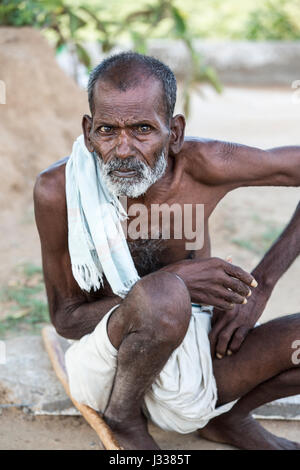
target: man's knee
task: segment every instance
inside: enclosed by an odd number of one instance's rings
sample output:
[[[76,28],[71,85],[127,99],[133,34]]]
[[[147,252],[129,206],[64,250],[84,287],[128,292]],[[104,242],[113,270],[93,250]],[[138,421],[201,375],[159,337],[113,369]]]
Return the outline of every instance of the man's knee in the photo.
[[[191,312],[191,299],[187,288],[182,280],[172,273],[160,271],[161,272],[152,273],[139,280],[133,287],[122,303],[119,314],[119,319],[125,326],[124,336],[134,331],[140,331],[156,343],[163,342],[169,342],[176,347],[181,343],[187,330],[189,324]],[[115,321],[117,321],[118,309],[116,310]]]
[[[190,295],[184,282],[176,275],[172,273],[164,271],[161,271],[152,273],[144,277],[137,282],[129,294],[133,296],[137,299],[143,299],[143,307],[150,311],[154,314],[162,309],[165,313],[171,311],[176,313],[181,311],[190,310],[191,302]]]

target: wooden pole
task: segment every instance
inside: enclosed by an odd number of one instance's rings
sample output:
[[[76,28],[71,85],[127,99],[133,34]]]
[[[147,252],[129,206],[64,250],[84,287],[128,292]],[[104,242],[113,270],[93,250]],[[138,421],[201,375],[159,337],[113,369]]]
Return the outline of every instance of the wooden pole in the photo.
[[[106,450],[124,450],[118,443],[114,436],[112,431],[98,413],[92,408],[78,402],[71,396],[69,388],[67,374],[65,366],[64,352],[60,344],[58,335],[52,325],[48,325],[43,328],[42,333],[45,348],[48,354],[54,370],[58,378],[62,384],[67,394],[75,406],[90,425],[95,431]]]

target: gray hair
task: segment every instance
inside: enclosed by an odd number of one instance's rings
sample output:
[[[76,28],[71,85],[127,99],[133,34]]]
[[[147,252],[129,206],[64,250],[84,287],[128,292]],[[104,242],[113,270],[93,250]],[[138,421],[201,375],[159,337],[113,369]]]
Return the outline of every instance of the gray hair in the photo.
[[[102,78],[102,79],[110,82],[118,88],[124,91],[141,83],[145,77],[153,77],[160,81],[162,85],[164,93],[164,98],[167,120],[173,116],[176,100],[177,87],[175,75],[169,67],[154,57],[148,56],[133,52],[126,52],[114,55],[105,59],[98,65],[94,68],[90,74],[88,84],[88,100],[91,113],[93,114],[94,110],[94,88],[97,81]]]

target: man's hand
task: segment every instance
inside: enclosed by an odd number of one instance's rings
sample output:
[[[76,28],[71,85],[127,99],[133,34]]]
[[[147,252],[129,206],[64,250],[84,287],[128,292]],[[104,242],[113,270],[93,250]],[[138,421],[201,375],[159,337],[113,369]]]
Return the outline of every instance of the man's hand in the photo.
[[[232,309],[228,311],[223,311],[219,309],[214,309],[212,324],[212,328],[209,335],[212,357],[222,358],[226,355],[230,355],[237,352],[249,332],[255,325],[262,314],[269,298],[269,294],[259,289],[259,286],[247,300],[247,305],[237,305]]]
[[[257,283],[252,275],[240,268],[219,258],[202,259],[186,260],[168,266],[161,269],[175,273],[184,281],[190,293],[192,302],[209,305],[216,307],[223,310],[232,310],[235,304],[241,304],[246,303],[246,298],[251,292],[250,287],[256,287]]]
[[[238,351],[248,333],[253,327],[262,314],[276,284],[278,280],[286,271],[300,253],[300,202],[286,228],[270,248],[258,265],[252,272],[259,284],[258,288],[254,290],[246,305],[236,305],[234,309],[229,310],[223,309],[214,309],[214,313],[212,323],[212,328],[209,337],[210,337],[212,357],[222,358],[226,354],[231,354]],[[231,257],[226,259],[231,261]]]

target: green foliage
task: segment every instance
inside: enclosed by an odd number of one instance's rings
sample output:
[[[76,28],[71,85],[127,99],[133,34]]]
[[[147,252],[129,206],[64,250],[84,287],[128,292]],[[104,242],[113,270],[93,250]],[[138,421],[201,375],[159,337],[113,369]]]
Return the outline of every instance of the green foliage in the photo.
[[[0,25],[24,26],[33,25],[40,26],[44,24],[45,18],[45,11],[43,6],[36,1],[28,0],[30,1],[14,0],[2,0],[0,4]]]
[[[181,40],[186,46],[190,54],[192,65],[190,77],[186,80],[184,93],[185,99],[185,111],[188,112],[189,94],[192,86],[201,82],[208,82],[220,93],[221,85],[214,70],[210,67],[205,66],[203,60],[194,49],[189,31],[187,15],[177,6],[173,0],[156,0],[128,13],[109,17],[103,13],[103,6],[99,3],[87,2],[80,4],[64,0],[43,0],[37,1],[5,0],[0,3],[0,24],[6,25],[19,26],[31,25],[50,33],[55,41],[55,46],[58,50],[64,45],[77,55],[79,61],[90,70],[91,66],[91,60],[88,52],[84,46],[86,37],[84,33],[93,34],[93,38],[101,44],[103,53],[108,53],[125,37],[130,38],[135,51],[146,54],[148,49],[148,41],[162,25],[165,29],[165,33],[168,37]]]
[[[44,324],[50,322],[47,301],[44,286],[42,268],[31,264],[21,265],[21,270],[18,274],[17,278],[10,284],[1,288],[0,293],[1,316],[0,319],[0,337],[3,338],[9,333],[14,332],[31,332],[39,331]]]
[[[190,54],[192,64],[190,73],[183,86],[184,104],[185,111],[188,115],[191,88],[198,90],[198,84],[204,82],[211,84],[217,92],[221,92],[221,84],[214,69],[205,65],[203,58],[195,52],[192,39],[196,37],[220,39],[277,40],[300,40],[300,0],[225,0],[154,0],[139,0],[138,4],[133,0],[111,0],[107,3],[96,0],[0,0],[0,24],[15,26],[32,26],[40,29],[53,41],[58,51],[64,46],[68,46],[68,50],[90,71],[92,65],[90,56],[85,46],[86,41],[96,41],[101,45],[103,53],[108,53],[117,45],[125,41],[131,40],[133,49],[138,52],[147,54],[149,39],[161,37],[173,38],[183,42]]]
[[[245,27],[246,38],[252,40],[296,40],[300,39],[300,3],[292,0],[267,0],[258,8],[252,11],[246,24]]]

